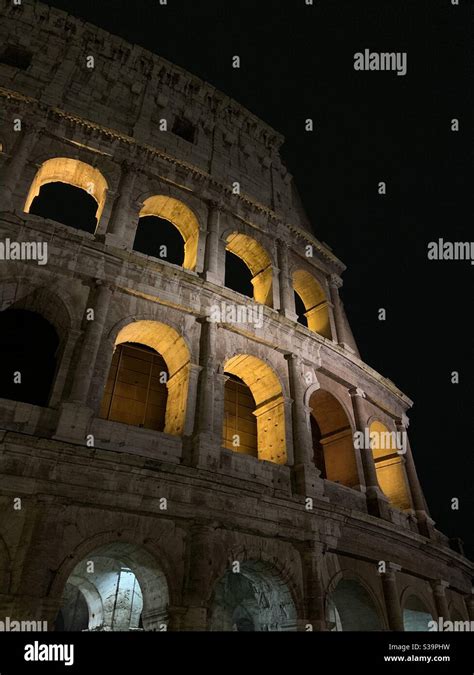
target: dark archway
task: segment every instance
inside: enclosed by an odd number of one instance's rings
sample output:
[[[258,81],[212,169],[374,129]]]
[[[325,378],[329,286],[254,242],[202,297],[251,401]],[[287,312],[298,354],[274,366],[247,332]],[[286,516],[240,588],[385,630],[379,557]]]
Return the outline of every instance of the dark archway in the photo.
[[[165,427],[167,401],[168,397],[167,384],[169,376],[168,369],[162,356],[153,349],[142,344],[130,343],[125,343],[117,346],[114,353],[102,401],[100,414],[102,418],[159,431],[163,431]]]
[[[46,407],[48,402],[56,370],[57,362],[56,356],[59,344],[58,336],[53,326],[40,315],[35,312],[19,309],[7,309],[0,313],[0,352],[5,365],[1,368],[0,397]]]
[[[144,216],[139,219],[139,223],[136,232],[133,248],[134,250],[167,262],[181,266],[183,266],[185,255],[185,242],[180,232],[173,223],[166,219],[155,216]]]
[[[63,182],[51,182],[41,186],[39,193],[33,200],[29,210],[29,213],[56,221],[78,230],[94,233],[97,226],[97,202],[86,190]]]
[[[225,268],[225,286],[250,298],[254,298],[254,290],[252,282],[252,274],[246,263],[239,257],[230,251],[226,249]]]
[[[295,302],[295,309],[297,316],[297,322],[306,327],[308,327],[308,322],[307,318],[305,314],[306,313],[306,309],[302,299],[295,290],[294,294]]]

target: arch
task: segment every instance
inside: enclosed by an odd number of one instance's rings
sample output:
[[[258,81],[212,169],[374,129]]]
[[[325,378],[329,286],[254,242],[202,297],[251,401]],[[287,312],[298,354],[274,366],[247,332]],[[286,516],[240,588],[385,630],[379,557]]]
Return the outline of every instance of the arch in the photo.
[[[249,271],[251,276],[251,283],[253,287],[253,297],[256,302],[272,307],[273,303],[272,291],[273,285],[273,271],[271,259],[264,247],[257,241],[253,238],[245,234],[233,231],[226,238],[226,250],[240,259],[245,264]]]
[[[140,344],[129,343],[125,342],[116,346],[114,351],[100,411],[100,417],[113,421],[123,422],[132,425],[160,431],[164,431],[166,420],[166,409],[168,396],[167,383],[169,379],[169,372],[163,357],[153,349]]]
[[[275,567],[260,560],[247,560],[227,570],[215,584],[211,607],[209,626],[210,631],[237,631],[241,632],[280,631],[295,631],[297,623],[297,610],[289,588]]]
[[[152,555],[144,548],[132,543],[114,541],[95,548],[76,564],[66,580],[62,596],[62,605],[60,610],[63,620],[72,614],[71,601],[76,603],[79,595],[71,593],[71,587],[76,588],[81,594],[80,602],[85,601],[88,613],[88,630],[130,630],[137,629],[143,625],[144,630],[153,630],[166,623],[169,594],[167,580],[161,568]],[[75,624],[65,621],[66,626]]]
[[[149,347],[162,356],[168,370],[168,378],[166,384],[168,394],[166,405],[164,432],[174,435],[182,435],[185,422],[190,371],[190,355],[189,350],[183,338],[175,329],[168,325],[155,321],[141,320],[129,323],[120,329],[115,340],[115,346],[127,343],[133,343]],[[104,399],[108,394],[107,390],[104,393]]]
[[[258,457],[258,440],[257,421],[254,413],[256,406],[251,390],[240,378],[230,374],[224,386],[224,416],[223,439],[223,447],[251,456]]]
[[[305,270],[299,269],[293,272],[292,278],[294,291],[301,300],[306,311],[304,315],[307,321],[307,325],[309,329],[329,339],[332,338],[329,315],[328,304],[326,295],[321,285],[312,274]]]
[[[339,580],[329,585],[333,589],[328,593],[326,607],[328,624],[332,631],[378,631],[384,629],[380,611],[371,593],[359,579],[339,574]]]
[[[251,391],[256,407],[253,413],[257,419],[257,438],[258,458],[280,464],[285,464],[287,460],[285,426],[285,412],[283,391],[280,381],[271,367],[259,358],[248,354],[237,354],[228,360],[224,366],[224,372],[235,376],[244,382]]]
[[[28,213],[34,200],[40,193],[42,186],[52,183],[64,183],[83,190],[97,202],[97,210],[95,216],[98,224],[104,208],[108,186],[107,181],[99,170],[79,160],[65,157],[57,157],[45,161],[38,170],[31,186],[23,210]]]
[[[309,406],[311,410],[310,419],[313,443],[314,459],[315,464],[321,472],[321,476],[326,479],[353,488],[360,484],[359,476],[354,447],[351,422],[344,408],[337,398],[328,391],[320,388],[313,390],[309,399]]]
[[[406,597],[403,607],[403,620],[405,631],[429,631],[429,622],[433,621],[433,617],[422,600],[416,595],[412,593]]]
[[[57,368],[59,341],[58,335],[54,327],[39,313],[25,309],[10,307],[0,313],[0,351],[8,361],[8,369],[4,369],[0,390],[0,397],[41,406],[47,406],[51,392]]]
[[[156,195],[147,198],[144,203],[139,215],[141,217],[154,216],[170,222],[180,233],[184,241],[184,258],[182,266],[184,269],[193,270],[196,268],[198,248],[199,236],[199,223],[195,214],[188,206],[181,201],[172,197],[165,195]]]
[[[370,424],[369,429],[370,440],[377,474],[377,479],[381,489],[390,502],[393,506],[402,510],[407,510],[411,508],[410,494],[409,493],[402,456],[398,452],[399,446],[394,432],[390,432],[386,426],[381,422],[377,420],[373,420]]]

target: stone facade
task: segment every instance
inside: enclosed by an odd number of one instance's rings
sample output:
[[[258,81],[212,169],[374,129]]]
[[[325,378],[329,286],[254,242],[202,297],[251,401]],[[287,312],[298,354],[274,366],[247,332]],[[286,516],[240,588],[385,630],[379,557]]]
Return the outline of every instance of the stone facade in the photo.
[[[57,368],[47,407],[1,398],[0,616],[47,620],[52,627],[73,584],[86,598],[90,629],[205,630],[401,630],[422,614],[413,599],[432,617],[472,619],[471,565],[434,526],[418,480],[410,446],[395,461],[407,504],[399,509],[387,495],[373,452],[350,445],[351,478],[331,481],[315,464],[311,420],[318,391],[330,394],[348,420],[345,433],[331,435],[332,451],[324,449],[338,476],[343,476],[341,441],[379,421],[390,431],[406,431],[411,400],[361,360],[339,296],[344,266],[312,233],[291,177],[278,155],[284,138],[223,93],[155,55],[41,3],[2,1],[1,44],[10,45],[10,60],[27,60],[26,68],[0,62],[0,240],[48,243],[48,264],[41,266],[34,260],[1,260],[1,310],[17,308],[41,314],[58,334]],[[99,411],[115,345],[140,342],[161,352],[170,372],[166,426],[163,432],[100,418]],[[61,179],[89,191],[98,204],[96,232],[84,232],[28,212],[42,185]],[[243,378],[257,402],[258,458],[222,447],[225,388],[229,373]],[[182,267],[133,250],[135,232],[148,204],[149,213],[175,220],[186,244]],[[254,301],[225,286],[226,248],[241,257],[253,272]],[[210,321],[208,309],[222,303],[263,307],[263,325]],[[294,289],[305,303],[308,327],[296,321]],[[116,568],[126,579],[110,588],[103,579]],[[138,605],[127,570],[136,574]],[[102,561],[88,577],[87,561]],[[321,398],[321,419],[332,414]],[[119,599],[110,610],[110,593]]]

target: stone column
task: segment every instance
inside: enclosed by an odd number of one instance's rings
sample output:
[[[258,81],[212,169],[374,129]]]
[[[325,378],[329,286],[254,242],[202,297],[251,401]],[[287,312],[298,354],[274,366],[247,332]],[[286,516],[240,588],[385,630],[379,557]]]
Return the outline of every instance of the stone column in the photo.
[[[108,284],[98,280],[96,288],[96,295],[93,307],[94,313],[94,320],[87,321],[78,362],[75,371],[71,390],[70,399],[73,402],[86,404],[97,355],[110,303],[113,293],[113,288]]]
[[[122,165],[122,171],[119,186],[117,190],[118,196],[114,204],[112,216],[110,221],[109,230],[106,235],[106,242],[119,248],[127,248],[130,242],[126,241],[126,234],[127,228],[131,223],[131,195],[136,179],[138,167],[133,163],[124,161]]]
[[[331,275],[329,285],[333,310],[334,321],[336,330],[336,340],[339,345],[352,352],[354,351],[349,346],[347,337],[345,319],[342,311],[341,300],[339,294],[339,289],[342,285],[342,281],[338,275]]]
[[[304,543],[302,550],[300,552],[302,563],[304,586],[304,596],[306,612],[305,624],[311,624],[313,631],[327,631],[328,627],[326,621],[324,597],[324,589],[321,576],[321,570],[324,554],[324,546],[321,542],[309,541]]]
[[[390,520],[390,511],[387,498],[383,494],[378,483],[372,448],[361,448],[360,453],[364,475],[368,512],[373,515]],[[356,429],[365,435],[366,422],[367,416],[364,406],[363,401],[366,397],[365,392],[359,388],[354,388],[349,391],[352,401]]]
[[[207,225],[207,232],[205,248],[205,254],[204,277],[207,281],[220,285],[223,283],[223,275],[219,273],[219,240],[221,225],[221,220],[223,205],[216,202],[210,202],[209,207]]]
[[[449,587],[449,583],[446,581],[438,579],[431,582],[431,584],[433,591],[436,607],[438,613],[438,617],[443,619],[445,621],[450,621],[450,613],[447,600],[446,594],[445,590]]]
[[[93,415],[93,410],[88,405],[88,395],[95,367],[97,356],[110,303],[113,293],[113,288],[107,283],[97,279],[94,299],[91,304],[92,289],[89,296],[87,309],[94,309],[94,319],[86,322],[86,326],[84,332],[77,363],[75,367],[69,399],[62,404],[56,430],[55,438],[62,440],[69,440],[74,439],[84,441],[86,434],[86,430]]]
[[[284,316],[291,320],[296,321],[298,317],[295,310],[295,306],[294,291],[289,269],[289,254],[287,242],[278,239],[277,243],[278,257],[278,261],[280,272],[279,280],[280,298],[280,313]]]
[[[400,603],[396,579],[396,572],[402,570],[400,566],[390,562],[386,562],[386,572],[381,574],[382,585],[390,630],[404,632],[404,627],[402,611]]]
[[[38,139],[41,129],[39,126],[26,126],[19,139],[15,145],[11,153],[11,159],[3,169],[0,179],[0,211],[12,211],[14,208],[13,196],[20,177],[24,174],[26,165],[29,157]]]
[[[216,351],[216,338],[217,324],[206,317],[200,320],[201,326],[199,364],[201,368],[197,388],[197,397],[192,456],[192,465],[206,467],[212,466],[217,467],[219,463],[220,449],[220,439],[215,438],[214,430],[215,380],[217,370],[214,358]]]
[[[324,492],[324,484],[320,477],[320,472],[314,463],[311,429],[309,421],[310,408],[305,405],[304,399],[306,387],[303,371],[303,361],[293,353],[285,356],[288,362],[290,389],[292,400],[292,419],[294,460],[293,473],[296,492],[306,496],[322,496]]]
[[[207,631],[208,615],[207,599],[209,595],[209,588],[214,554],[213,545],[214,527],[209,524],[194,523],[187,534],[186,543],[183,597],[183,605],[185,609],[181,617],[181,631]]]
[[[405,468],[410,492],[419,528],[420,534],[429,538],[435,538],[434,522],[430,517],[427,511],[424,497],[417,473],[410,444],[408,438],[407,429],[409,421],[406,416],[396,422],[397,430],[403,433],[406,445],[405,447],[406,451],[403,456],[405,459]]]
[[[198,392],[199,375],[203,367],[195,364],[191,363],[189,365],[189,374],[188,389],[185,420],[183,432],[184,436],[189,436],[193,433],[196,415],[196,411]]]

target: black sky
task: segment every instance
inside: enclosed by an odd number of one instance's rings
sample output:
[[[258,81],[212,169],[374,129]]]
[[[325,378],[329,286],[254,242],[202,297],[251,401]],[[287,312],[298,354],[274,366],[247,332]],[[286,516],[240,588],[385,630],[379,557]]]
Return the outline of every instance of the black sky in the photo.
[[[342,297],[365,362],[393,380],[415,403],[411,413],[410,437],[420,477],[433,516],[442,531],[472,544],[473,337],[472,326],[474,267],[467,262],[428,262],[427,243],[441,237],[452,242],[472,240],[472,83],[473,3],[467,0],[454,7],[449,0],[411,0],[376,1],[316,0],[308,7],[303,0],[170,0],[165,7],[156,0],[53,0],[49,3],[159,54],[219,88],[285,135],[284,160],[294,175],[316,236],[330,245],[347,266]],[[408,52],[408,75],[353,70],[353,54],[364,50]],[[316,128],[313,134],[304,132],[304,119],[313,117]],[[377,195],[378,181],[387,181],[387,196]],[[234,54],[241,56],[241,70],[230,67]],[[460,132],[449,130],[452,117],[460,119]],[[451,371],[460,371],[460,385],[451,385]],[[460,498],[460,511],[451,510],[452,497]],[[387,309],[387,321],[378,321],[378,309]]]

